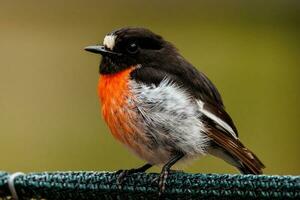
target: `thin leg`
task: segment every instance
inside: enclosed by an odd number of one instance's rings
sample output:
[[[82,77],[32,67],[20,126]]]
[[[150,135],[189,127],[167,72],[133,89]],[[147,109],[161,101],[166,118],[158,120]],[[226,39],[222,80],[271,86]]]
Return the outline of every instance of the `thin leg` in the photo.
[[[163,192],[164,192],[165,188],[166,181],[168,176],[170,172],[170,168],[178,161],[183,157],[184,157],[184,153],[180,152],[179,152],[164,165],[160,174],[159,181],[159,195],[160,197]]]
[[[117,184],[120,188],[122,183],[125,180],[126,176],[130,175],[134,173],[140,172],[144,172],[150,168],[153,167],[151,166],[153,165],[148,163],[140,167],[135,169],[123,170],[119,170],[115,173],[119,174],[117,180]]]

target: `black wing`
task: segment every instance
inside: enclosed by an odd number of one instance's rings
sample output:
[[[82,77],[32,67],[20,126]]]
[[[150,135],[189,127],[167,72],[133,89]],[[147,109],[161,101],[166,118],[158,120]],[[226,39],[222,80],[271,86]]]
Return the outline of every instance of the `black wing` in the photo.
[[[169,70],[169,68],[146,67],[144,66],[133,71],[131,75],[136,81],[140,81],[146,84],[160,84],[163,79],[167,78],[181,86],[182,86],[194,97],[196,101],[201,100],[201,105],[198,106],[203,114],[201,118],[205,122],[207,130],[206,134],[211,140],[212,148],[220,149],[230,156],[234,160],[238,163],[238,168],[244,173],[261,174],[264,167],[263,163],[258,159],[254,153],[253,153],[242,144],[238,138],[238,132],[231,118],[226,112],[220,95],[213,83],[202,73],[197,71],[193,66],[189,65],[184,67],[180,66],[175,70]]]

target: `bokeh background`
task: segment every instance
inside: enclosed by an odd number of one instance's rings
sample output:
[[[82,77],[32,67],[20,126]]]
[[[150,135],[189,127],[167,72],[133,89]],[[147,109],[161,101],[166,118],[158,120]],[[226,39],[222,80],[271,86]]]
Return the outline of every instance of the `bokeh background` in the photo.
[[[238,127],[242,141],[260,157],[267,167],[264,173],[271,174],[300,174],[300,133],[299,129],[300,117],[300,2],[287,0],[259,1],[170,1],[123,1],[101,0],[85,1],[76,0],[68,1],[55,0],[47,1],[30,0],[24,1],[12,1],[0,0],[0,170],[15,171],[92,170],[113,170],[136,167],[144,163],[120,144],[114,141],[100,115],[96,89],[100,57],[88,53],[83,50],[85,46],[102,42],[104,35],[114,29],[125,26],[140,26],[147,27],[174,43],[185,57],[192,63],[207,74],[220,90],[227,109]],[[199,172],[236,173],[235,169],[219,159],[211,157],[204,157],[187,166],[185,170],[189,172]]]

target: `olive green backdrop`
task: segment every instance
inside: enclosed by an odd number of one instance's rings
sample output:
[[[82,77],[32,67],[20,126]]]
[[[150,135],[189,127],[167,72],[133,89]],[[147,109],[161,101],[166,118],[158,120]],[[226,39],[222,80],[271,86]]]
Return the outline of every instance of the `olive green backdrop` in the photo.
[[[184,56],[192,63],[207,74],[220,90],[227,109],[238,127],[242,141],[260,157],[267,166],[265,173],[270,174],[300,174],[300,130],[300,111],[299,107],[300,97],[300,5],[299,1],[228,1],[150,1],[81,1],[77,0],[67,1],[54,0],[48,1],[10,1],[0,0],[0,170],[13,171],[86,170],[114,170],[139,166],[144,163],[112,138],[100,115],[96,89],[100,57],[88,53],[83,50],[85,46],[102,42],[104,35],[114,29],[125,26],[141,26],[149,28],[175,44]],[[209,156],[187,165],[185,170],[189,172],[201,172],[236,173],[235,169],[220,160]]]

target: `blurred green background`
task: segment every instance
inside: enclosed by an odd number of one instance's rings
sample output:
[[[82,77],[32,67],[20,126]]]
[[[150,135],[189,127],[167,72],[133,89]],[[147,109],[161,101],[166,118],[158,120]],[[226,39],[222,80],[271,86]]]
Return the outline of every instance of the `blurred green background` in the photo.
[[[294,1],[173,1],[82,1],[78,0],[66,1],[55,0],[47,1],[28,0],[24,1],[0,1],[0,170],[16,171],[89,170],[113,170],[136,167],[144,163],[112,138],[100,115],[96,89],[100,57],[88,53],[83,50],[85,46],[102,42],[104,35],[114,29],[125,26],[141,26],[149,28],[175,44],[184,56],[192,63],[209,76],[219,89],[222,95],[227,109],[238,127],[242,141],[260,157],[267,167],[266,174],[300,174],[300,133],[299,129],[300,117],[299,103],[300,99],[300,1]],[[189,172],[199,172],[236,173],[235,169],[224,162],[212,157],[206,157],[195,161],[184,169]]]

